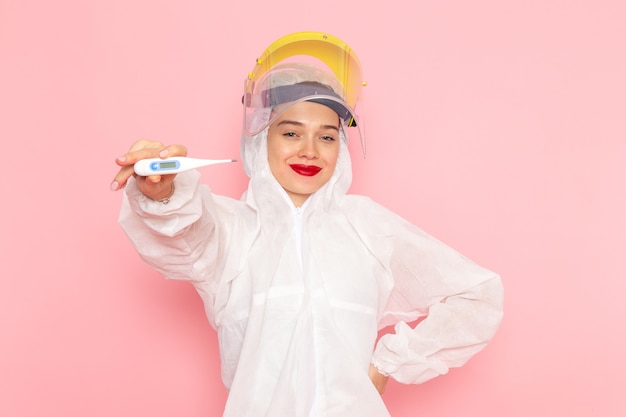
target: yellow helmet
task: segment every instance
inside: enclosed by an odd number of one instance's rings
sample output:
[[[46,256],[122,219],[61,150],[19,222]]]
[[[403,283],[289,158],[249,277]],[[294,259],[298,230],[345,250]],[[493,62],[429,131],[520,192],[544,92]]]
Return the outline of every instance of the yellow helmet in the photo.
[[[289,105],[283,106],[277,111],[275,105],[287,103],[293,104],[303,101],[315,101],[333,108],[339,115],[347,126],[358,126],[356,108],[364,85],[360,61],[354,51],[343,41],[331,35],[320,32],[297,32],[285,36],[275,41],[257,58],[256,63],[246,80],[243,100],[244,108],[244,129],[246,134],[251,136],[257,134],[271,124]],[[360,130],[361,140],[363,144],[363,132]]]

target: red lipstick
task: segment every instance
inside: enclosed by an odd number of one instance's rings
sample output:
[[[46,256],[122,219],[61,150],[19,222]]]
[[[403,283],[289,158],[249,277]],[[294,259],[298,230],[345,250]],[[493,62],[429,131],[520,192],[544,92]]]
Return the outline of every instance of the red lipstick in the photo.
[[[297,173],[304,176],[313,176],[320,172],[322,168],[314,165],[295,164],[291,164],[290,167]]]

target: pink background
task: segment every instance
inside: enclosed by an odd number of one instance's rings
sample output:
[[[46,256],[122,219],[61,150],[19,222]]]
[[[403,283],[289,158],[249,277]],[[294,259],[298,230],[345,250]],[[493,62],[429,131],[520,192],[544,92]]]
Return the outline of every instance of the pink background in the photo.
[[[0,0],[0,112],[2,216],[0,303],[0,415],[5,417],[220,416],[226,393],[220,382],[216,340],[191,285],[166,281],[140,261],[116,222],[121,194],[109,191],[117,157],[140,137],[188,145],[191,155],[202,157],[238,157],[241,87],[258,54],[273,40],[292,31],[324,30],[346,40],[360,55],[368,82],[365,113],[369,156],[363,160],[354,141],[355,192],[370,195],[476,261],[502,274],[506,292],[505,320],[492,343],[465,366],[418,387],[390,383],[384,397],[394,417],[424,416],[608,416],[626,416],[625,374],[626,212],[625,185],[626,123],[626,4],[621,0],[399,1],[388,5],[354,0],[240,2],[125,0]],[[204,179],[219,193],[237,197],[246,185],[240,165],[203,168]]]

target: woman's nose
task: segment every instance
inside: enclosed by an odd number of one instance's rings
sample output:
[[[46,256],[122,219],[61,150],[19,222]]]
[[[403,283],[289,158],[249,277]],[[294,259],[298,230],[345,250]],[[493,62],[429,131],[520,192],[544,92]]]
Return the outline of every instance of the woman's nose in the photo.
[[[308,159],[314,159],[318,157],[318,153],[317,148],[315,142],[313,138],[307,137],[302,140],[300,149],[299,156],[304,157]]]

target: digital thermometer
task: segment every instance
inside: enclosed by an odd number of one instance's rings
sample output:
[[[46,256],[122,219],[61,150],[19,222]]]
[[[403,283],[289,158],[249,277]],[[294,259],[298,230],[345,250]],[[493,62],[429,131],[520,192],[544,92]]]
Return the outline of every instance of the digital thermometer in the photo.
[[[160,175],[175,174],[197,168],[210,165],[237,161],[233,159],[212,160],[214,159],[201,159],[186,157],[171,157],[166,159],[156,158],[145,159],[137,161],[134,165],[134,170],[137,175],[141,176]]]

